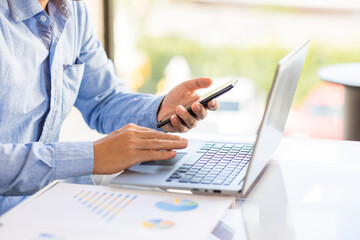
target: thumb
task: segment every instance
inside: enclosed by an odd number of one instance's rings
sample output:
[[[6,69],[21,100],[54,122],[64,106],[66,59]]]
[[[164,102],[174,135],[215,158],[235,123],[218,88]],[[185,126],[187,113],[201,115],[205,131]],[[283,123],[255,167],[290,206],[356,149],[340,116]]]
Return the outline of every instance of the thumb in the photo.
[[[212,80],[209,78],[195,78],[197,79],[188,80],[183,83],[185,87],[186,87],[189,92],[193,92],[197,90],[197,89],[206,88],[212,85]]]

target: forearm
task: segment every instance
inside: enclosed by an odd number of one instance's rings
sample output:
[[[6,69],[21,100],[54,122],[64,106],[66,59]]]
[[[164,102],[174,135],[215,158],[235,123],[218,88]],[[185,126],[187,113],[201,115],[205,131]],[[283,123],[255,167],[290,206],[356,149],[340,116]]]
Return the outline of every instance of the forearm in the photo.
[[[97,107],[89,114],[83,115],[86,121],[90,127],[102,133],[109,133],[118,129],[130,123],[149,128],[156,129],[157,117],[157,113],[163,97],[157,97],[147,94],[139,94],[118,92],[109,98],[111,98],[98,104],[93,104]]]
[[[20,144],[0,144],[0,195],[5,196],[28,195],[33,193],[45,186],[50,182],[56,179],[63,179],[76,176],[91,174],[93,169],[93,147],[91,142],[73,143],[53,143],[45,144],[37,142],[36,143]]]

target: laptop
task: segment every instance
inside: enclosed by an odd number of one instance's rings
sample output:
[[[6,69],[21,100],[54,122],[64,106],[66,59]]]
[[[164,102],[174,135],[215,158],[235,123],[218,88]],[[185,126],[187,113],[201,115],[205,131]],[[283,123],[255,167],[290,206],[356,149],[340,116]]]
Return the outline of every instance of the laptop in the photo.
[[[310,41],[310,38],[278,62],[276,71],[261,124],[255,142],[229,141],[189,139],[188,148],[177,151],[177,156],[171,160],[143,162],[133,166],[112,179],[110,183],[123,186],[136,186],[155,187],[167,190],[174,189],[189,190],[194,193],[213,194],[236,196],[246,196],[254,186],[264,172],[270,158],[280,143],[301,72],[305,61]]]

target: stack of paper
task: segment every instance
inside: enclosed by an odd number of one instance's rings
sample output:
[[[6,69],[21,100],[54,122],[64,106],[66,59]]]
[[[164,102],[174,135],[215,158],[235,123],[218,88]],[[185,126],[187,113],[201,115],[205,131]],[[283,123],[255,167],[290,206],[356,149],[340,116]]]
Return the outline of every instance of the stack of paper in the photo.
[[[222,216],[232,203],[233,198],[189,195],[123,189],[98,186],[59,183],[36,197],[31,199],[8,213],[1,219],[0,234],[0,239],[59,240],[82,239],[205,239],[216,225]]]

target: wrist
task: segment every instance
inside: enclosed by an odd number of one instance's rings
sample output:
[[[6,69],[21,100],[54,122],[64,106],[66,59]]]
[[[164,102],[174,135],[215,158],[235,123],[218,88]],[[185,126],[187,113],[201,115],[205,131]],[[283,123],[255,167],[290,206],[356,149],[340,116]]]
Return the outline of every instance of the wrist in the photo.
[[[159,122],[161,119],[162,115],[163,103],[166,96],[167,95],[164,95],[161,100],[161,102],[160,102],[157,110],[156,117],[157,122]]]

